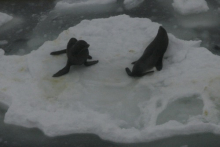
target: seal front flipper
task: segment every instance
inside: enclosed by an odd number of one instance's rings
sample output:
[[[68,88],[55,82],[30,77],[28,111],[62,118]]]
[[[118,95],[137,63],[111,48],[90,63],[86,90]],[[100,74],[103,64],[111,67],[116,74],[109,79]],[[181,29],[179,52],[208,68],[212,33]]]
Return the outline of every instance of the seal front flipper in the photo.
[[[163,66],[162,63],[163,57],[159,58],[159,59],[156,64],[156,66],[155,66],[158,71],[160,71],[161,70]]]
[[[66,66],[55,74],[54,73],[53,77],[58,77],[68,73],[70,69],[71,64],[70,63],[68,60]]]
[[[90,66],[98,63],[98,60],[94,61],[85,61],[84,64],[86,66]]]
[[[134,64],[138,61],[135,61],[130,64]]]
[[[66,49],[63,49],[63,50],[51,52],[50,55],[59,55],[65,53],[66,53]]]
[[[126,71],[129,76],[133,76],[132,73],[129,68],[125,68]]]

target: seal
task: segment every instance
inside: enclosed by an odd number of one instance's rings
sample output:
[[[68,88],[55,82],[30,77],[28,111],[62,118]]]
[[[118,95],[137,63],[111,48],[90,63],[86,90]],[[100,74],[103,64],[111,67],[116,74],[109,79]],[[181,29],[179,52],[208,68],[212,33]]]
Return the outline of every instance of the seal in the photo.
[[[98,60],[92,61],[87,61],[87,59],[91,59],[93,58],[89,55],[89,51],[88,49],[90,45],[85,41],[83,40],[78,40],[74,38],[71,38],[68,43],[67,45],[67,49],[64,49],[59,51],[51,52],[51,55],[57,55],[65,53],[67,54],[67,62],[65,67],[57,72],[57,73],[52,76],[54,77],[58,77],[68,73],[70,69],[71,65],[81,65],[90,66],[95,64],[98,63]]]
[[[134,64],[134,65],[131,72],[129,68],[125,68],[126,71],[129,76],[136,77],[141,77],[147,74],[154,72],[155,71],[148,71],[151,70],[154,66],[159,71],[162,69],[163,65],[162,61],[163,59],[164,53],[166,52],[168,45],[169,40],[168,37],[166,30],[161,26],[160,26],[157,34],[155,38],[154,39],[145,50],[143,54],[137,61],[131,63]]]

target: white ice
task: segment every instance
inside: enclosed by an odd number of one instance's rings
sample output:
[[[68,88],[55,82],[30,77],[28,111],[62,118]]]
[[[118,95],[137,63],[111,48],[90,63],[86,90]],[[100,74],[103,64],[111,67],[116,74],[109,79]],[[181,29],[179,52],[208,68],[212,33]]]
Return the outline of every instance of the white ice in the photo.
[[[206,1],[204,0],[173,0],[172,6],[173,6],[176,11],[183,15],[185,15],[197,13],[205,12],[209,10],[209,8]]]
[[[56,40],[46,42],[37,50],[23,56],[13,55],[9,56],[5,56],[2,49],[0,53],[0,102],[9,107],[4,118],[5,123],[13,124],[30,128],[36,127],[42,130],[46,135],[55,136],[76,133],[93,133],[98,135],[104,139],[120,142],[139,142],[168,137],[172,135],[205,132],[211,132],[220,134],[220,129],[219,125],[220,119],[220,57],[212,54],[206,48],[200,47],[201,41],[187,41],[181,40],[169,33],[169,45],[163,61],[163,69],[159,72],[140,78],[132,78],[127,75],[125,71],[125,67],[132,67],[131,62],[137,60],[149,44],[154,38],[160,25],[146,18],[131,18],[125,14],[119,16],[102,19],[89,20],[85,20],[76,26],[62,32]],[[90,67],[78,66],[73,66],[67,75],[57,78],[52,78],[52,75],[65,66],[67,55],[51,56],[50,52],[65,48],[68,41],[71,37],[86,40],[90,45],[90,53],[94,60],[99,60],[99,63]]]
[[[11,20],[12,20],[13,17],[5,13],[0,12],[0,26],[1,26]]]

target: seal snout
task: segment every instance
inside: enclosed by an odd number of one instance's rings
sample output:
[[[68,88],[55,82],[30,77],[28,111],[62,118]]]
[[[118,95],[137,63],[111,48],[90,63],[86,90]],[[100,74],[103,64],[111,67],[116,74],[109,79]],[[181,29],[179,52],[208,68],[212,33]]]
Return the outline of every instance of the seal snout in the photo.
[[[158,33],[162,33],[162,32],[166,34],[167,34],[165,29],[161,26],[160,25],[158,32]]]

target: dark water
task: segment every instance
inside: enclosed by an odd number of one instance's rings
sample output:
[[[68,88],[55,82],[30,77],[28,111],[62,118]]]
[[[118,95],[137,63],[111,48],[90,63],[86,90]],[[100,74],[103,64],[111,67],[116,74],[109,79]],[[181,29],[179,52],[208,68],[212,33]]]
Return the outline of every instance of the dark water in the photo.
[[[19,19],[15,22],[16,26],[2,26],[0,29],[0,40],[7,40],[9,44],[0,45],[0,48],[3,48],[7,54],[16,54],[21,51],[18,50],[23,48],[23,53],[27,53],[39,47],[45,41],[54,39],[64,30],[77,24],[84,19],[105,18],[122,14],[126,14],[132,17],[136,17],[149,18],[153,21],[162,23],[168,31],[180,38],[188,40],[191,39],[200,39],[204,42],[202,45],[206,47],[214,53],[218,54],[220,52],[212,48],[214,44],[218,44],[220,38],[219,34],[220,30],[218,27],[207,28],[201,27],[194,29],[186,29],[176,23],[176,15],[165,5],[158,5],[158,0],[153,1],[151,0],[147,0],[140,6],[134,9],[125,11],[109,11],[109,9],[96,14],[94,10],[89,10],[85,13],[77,12],[74,14],[71,12],[57,12],[52,10],[55,5],[55,0],[0,0],[0,11],[12,15]],[[6,108],[0,105],[0,147],[80,147],[155,147],[220,147],[220,136],[210,133],[196,134],[181,136],[176,136],[150,142],[131,144],[121,144],[103,140],[96,135],[92,134],[76,134],[52,138],[46,136],[38,129],[29,129],[11,125],[4,124],[4,115],[6,111]],[[213,8],[220,6],[215,0],[210,0],[209,3],[213,4]],[[119,4],[116,4],[112,8],[123,7]],[[177,26],[179,30],[173,29],[173,25]],[[172,2],[172,0],[166,0],[168,1]]]
[[[18,0],[20,1],[14,0],[1,0],[0,3],[0,11],[7,14],[11,15],[16,19],[11,22],[15,24],[15,26],[13,26],[3,25],[0,29],[0,40],[7,40],[8,44],[0,46],[0,48],[3,48],[7,54],[9,53],[13,53],[14,50],[18,50],[18,47],[26,49],[27,47],[27,42],[31,36],[32,32],[35,27],[48,13],[54,6],[55,5],[54,0],[45,0],[47,1],[42,0],[38,0],[37,2],[33,0],[30,1],[26,0]]]
[[[1,45],[0,44],[0,48],[3,48],[7,54],[24,54],[28,53],[32,50],[36,49],[40,46],[46,41],[56,39],[59,34],[64,30],[76,25],[84,19],[106,18],[122,14],[126,14],[132,17],[150,18],[153,21],[163,24],[167,31],[173,34],[177,37],[181,39],[190,40],[202,40],[202,46],[207,48],[214,53],[218,54],[220,52],[218,50],[214,50],[213,47],[215,44],[219,44],[220,36],[220,29],[218,26],[212,27],[203,27],[189,28],[185,28],[177,21],[182,20],[191,20],[186,16],[181,16],[174,12],[173,8],[171,6],[172,0],[166,0],[166,3],[161,0],[146,0],[138,7],[130,10],[118,11],[117,12],[117,8],[124,8],[120,3],[116,3],[109,8],[102,8],[94,7],[90,9],[82,10],[85,12],[72,10],[66,11],[60,11],[58,12],[53,10],[55,4],[55,0],[18,0],[0,0],[0,10],[5,13],[10,14],[16,18],[13,23],[17,25],[12,27],[4,26],[0,27],[0,40],[7,40],[9,44]],[[207,18],[212,17],[216,18],[220,25],[219,15],[219,11],[216,9],[220,6],[216,0],[209,0],[210,8],[214,10],[208,12],[207,15],[201,13],[201,17],[208,20]],[[192,21],[196,21],[197,15],[191,18]],[[22,49],[22,52],[19,50]]]

